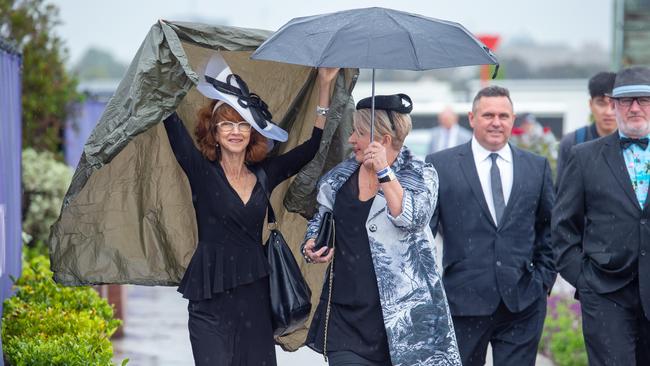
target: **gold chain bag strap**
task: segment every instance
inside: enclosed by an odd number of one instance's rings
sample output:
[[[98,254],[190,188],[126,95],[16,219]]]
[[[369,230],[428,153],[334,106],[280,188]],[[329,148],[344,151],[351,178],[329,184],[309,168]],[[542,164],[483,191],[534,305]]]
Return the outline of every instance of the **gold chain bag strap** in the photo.
[[[335,254],[334,254],[330,263],[329,273],[328,280],[329,284],[328,289],[328,297],[326,309],[325,324],[324,336],[323,353],[324,358],[325,362],[328,362],[327,353],[327,345],[328,329],[329,321],[331,306],[331,300],[333,288],[333,280],[334,260]],[[332,217],[331,228],[332,232],[331,239],[332,243],[331,247],[334,248],[335,244],[335,227],[334,220]]]
[[[326,310],[325,325],[324,335],[323,354],[325,362],[328,362],[327,353],[327,344],[328,330],[329,320],[331,305],[332,287],[333,279],[333,269],[334,257],[333,257],[330,265],[329,282],[329,290]]]

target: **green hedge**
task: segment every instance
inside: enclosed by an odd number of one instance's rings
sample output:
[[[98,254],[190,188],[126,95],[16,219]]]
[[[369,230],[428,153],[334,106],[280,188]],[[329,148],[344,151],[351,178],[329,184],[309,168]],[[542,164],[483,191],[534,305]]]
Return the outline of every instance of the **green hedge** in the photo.
[[[24,269],[21,278],[15,283],[16,295],[5,301],[2,323],[2,339],[5,357],[9,364],[16,366],[28,365],[33,366],[63,366],[112,365],[113,352],[110,337],[120,325],[120,321],[113,318],[113,308],[90,287],[65,287],[54,283],[47,258],[41,255],[36,255],[24,262]]]

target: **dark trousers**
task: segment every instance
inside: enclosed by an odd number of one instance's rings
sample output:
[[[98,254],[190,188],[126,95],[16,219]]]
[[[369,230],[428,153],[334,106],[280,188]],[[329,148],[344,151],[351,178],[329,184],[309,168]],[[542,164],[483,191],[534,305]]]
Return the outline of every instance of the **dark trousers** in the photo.
[[[645,317],[641,306],[638,285],[637,281],[614,293],[605,295],[597,294],[580,278],[578,282],[578,289],[582,313],[583,331],[590,366],[608,365],[641,366],[650,365],[650,321]]]
[[[190,301],[188,306],[189,316],[188,325],[195,365],[200,366],[276,366],[275,349],[271,321],[268,276],[253,283],[240,286],[221,293],[215,293],[211,299],[196,301]]]
[[[328,364],[331,366],[390,366],[392,362],[378,362],[369,360],[360,356],[353,352],[349,351],[334,351],[332,352],[328,352]]]
[[[488,344],[492,345],[493,365],[505,366],[509,365],[518,366],[535,365],[538,345],[541,337],[546,311],[546,296],[541,297],[521,312],[511,313],[502,301],[494,314],[487,316],[453,316],[453,322],[463,366],[485,365]]]

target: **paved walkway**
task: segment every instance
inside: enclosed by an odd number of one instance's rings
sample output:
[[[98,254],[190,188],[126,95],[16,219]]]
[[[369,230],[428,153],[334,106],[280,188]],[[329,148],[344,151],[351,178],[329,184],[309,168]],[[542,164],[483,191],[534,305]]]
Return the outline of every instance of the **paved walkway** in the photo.
[[[117,365],[125,358],[129,358],[129,366],[192,366],[193,362],[187,327],[187,300],[183,299],[175,288],[164,287],[127,286],[126,314],[124,337],[113,341],[114,351],[114,360]],[[325,366],[322,356],[304,347],[296,352],[285,352],[276,347],[278,365],[285,366]]]
[[[117,365],[125,358],[129,358],[129,366],[192,366],[193,362],[187,327],[187,302],[174,288],[165,287],[126,286],[126,316],[124,332],[124,337],[113,341],[115,355],[114,360]],[[322,356],[304,347],[295,353],[284,352],[278,346],[277,351],[278,366],[326,366]],[[536,365],[543,366],[552,366],[551,362],[540,356]],[[491,365],[491,359],[486,365]]]

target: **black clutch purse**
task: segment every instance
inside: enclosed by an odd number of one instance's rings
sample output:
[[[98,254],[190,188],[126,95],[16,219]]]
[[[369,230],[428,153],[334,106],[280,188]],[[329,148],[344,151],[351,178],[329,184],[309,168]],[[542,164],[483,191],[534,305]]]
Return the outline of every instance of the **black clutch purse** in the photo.
[[[313,250],[317,251],[326,246],[333,249],[335,241],[335,224],[332,212],[327,210],[324,214],[320,224],[317,238],[315,240],[315,245]],[[323,256],[327,255],[330,249],[327,249],[323,254]]]

